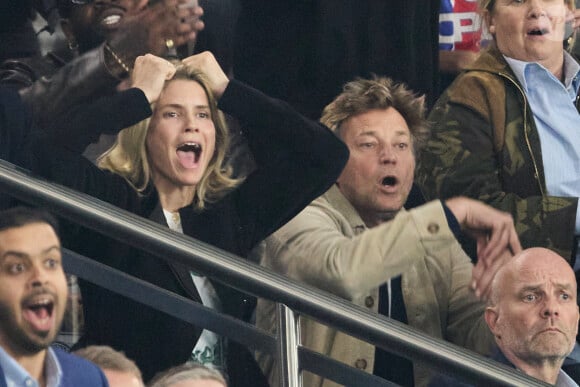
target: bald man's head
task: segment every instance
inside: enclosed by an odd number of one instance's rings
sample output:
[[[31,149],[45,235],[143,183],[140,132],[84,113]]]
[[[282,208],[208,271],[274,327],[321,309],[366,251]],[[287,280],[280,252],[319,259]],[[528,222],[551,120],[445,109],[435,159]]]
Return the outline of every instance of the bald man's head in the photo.
[[[546,362],[559,368],[565,358],[573,349],[577,332],[579,315],[576,299],[577,295],[575,275],[569,264],[561,257],[552,251],[542,248],[531,248],[521,252],[499,270],[494,279],[489,303],[485,313],[486,322],[495,336],[498,346],[506,357],[519,368],[526,372],[527,367],[535,367]]]

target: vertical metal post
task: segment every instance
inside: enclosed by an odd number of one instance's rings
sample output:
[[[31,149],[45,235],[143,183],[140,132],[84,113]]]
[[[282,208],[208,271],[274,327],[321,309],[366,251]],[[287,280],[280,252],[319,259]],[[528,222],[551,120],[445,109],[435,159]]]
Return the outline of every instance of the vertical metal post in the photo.
[[[299,326],[297,323],[297,315],[289,308],[285,304],[277,303],[278,339],[278,351],[277,356],[280,369],[281,387],[302,387],[302,380],[300,371],[298,355],[299,335]]]

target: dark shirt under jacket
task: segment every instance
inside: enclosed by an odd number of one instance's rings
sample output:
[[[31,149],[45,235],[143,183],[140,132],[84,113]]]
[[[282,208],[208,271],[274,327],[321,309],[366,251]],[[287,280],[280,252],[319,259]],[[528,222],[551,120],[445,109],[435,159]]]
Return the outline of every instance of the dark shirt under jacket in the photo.
[[[201,213],[188,206],[179,210],[184,233],[243,257],[259,242],[294,216],[311,201],[326,191],[336,180],[348,158],[348,151],[344,144],[325,127],[301,116],[286,104],[265,95],[234,80],[230,82],[219,102],[220,109],[239,119],[258,167],[242,185]],[[200,329],[123,297],[84,283],[82,288],[85,311],[85,332],[80,345],[107,344],[122,350],[137,362],[147,380],[157,372],[188,360],[200,333]],[[83,140],[87,145],[101,126],[98,122],[86,123],[85,130],[54,137],[51,145],[47,147],[48,140],[35,141],[32,145],[34,171],[60,183],[87,193],[144,217],[163,221],[157,195],[153,188],[141,196],[121,177],[99,169],[81,156]],[[64,243],[74,250],[181,295],[199,301],[198,295],[191,290],[193,284],[187,268],[172,264],[87,230],[71,231],[63,233]],[[259,377],[266,383],[253,359],[244,362],[244,356],[252,357],[249,352],[240,349],[230,340],[228,355],[228,369],[232,386],[260,386]],[[120,107],[114,104],[118,102],[113,98],[108,109],[101,112],[103,118],[132,116],[137,121],[151,114],[149,105],[140,90],[133,89],[126,92],[129,99]],[[225,311],[234,316],[244,318],[253,302],[248,297],[214,282]]]
[[[375,353],[375,364],[373,374],[400,385],[410,387],[414,386],[413,370],[413,363],[409,360],[381,348],[377,347]],[[403,323],[408,324],[407,315],[402,293],[401,284],[401,275],[391,279],[391,286],[390,293],[387,284],[381,285],[379,289],[379,313],[392,318]],[[404,207],[408,210],[424,204],[425,200],[417,185],[413,184],[410,192]],[[449,208],[442,202],[449,227],[456,237],[462,236],[459,223]],[[389,316],[389,299],[391,299],[391,312]]]

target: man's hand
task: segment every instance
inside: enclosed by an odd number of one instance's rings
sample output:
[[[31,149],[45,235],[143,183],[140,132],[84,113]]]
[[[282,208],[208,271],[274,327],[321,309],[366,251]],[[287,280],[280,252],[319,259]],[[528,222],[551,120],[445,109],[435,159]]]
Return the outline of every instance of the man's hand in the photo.
[[[472,285],[478,297],[486,297],[489,292],[489,287],[496,272],[507,259],[515,254],[519,253],[522,249],[511,215],[493,208],[478,201],[462,197],[446,200],[447,207],[451,210],[461,226],[463,231],[475,239],[477,244],[478,261],[473,273],[473,281]]]
[[[183,64],[190,68],[198,70],[205,74],[209,81],[211,89],[216,98],[220,98],[229,83],[229,79],[228,78],[211,52],[206,51],[192,56],[191,56],[183,60]]]
[[[171,79],[175,73],[176,69],[174,65],[165,59],[149,54],[144,55],[146,56],[139,56],[135,61],[134,69],[131,74],[131,86],[142,90],[150,103],[152,103],[156,101],[164,87],[165,81]]]
[[[492,282],[496,274],[501,267],[513,258],[514,254],[510,251],[506,249],[500,254],[492,260],[486,261],[482,260],[478,260],[477,264],[474,267],[472,273],[472,289],[474,290],[477,297],[484,300],[488,300],[491,293]]]
[[[198,6],[189,7],[190,0],[163,0],[145,7],[136,15],[126,18],[115,34],[108,42],[115,52],[127,63],[132,63],[136,57],[150,53],[159,56],[163,56],[168,53],[168,41],[175,47],[195,43],[197,33],[203,29],[204,25],[200,18],[203,14],[203,9]]]

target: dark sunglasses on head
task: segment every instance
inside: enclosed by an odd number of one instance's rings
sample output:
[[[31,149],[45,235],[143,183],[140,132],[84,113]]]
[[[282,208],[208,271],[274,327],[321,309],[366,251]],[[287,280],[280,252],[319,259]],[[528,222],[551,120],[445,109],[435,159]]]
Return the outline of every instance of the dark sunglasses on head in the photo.
[[[94,0],[70,0],[72,4],[82,5],[87,4],[92,2]]]

